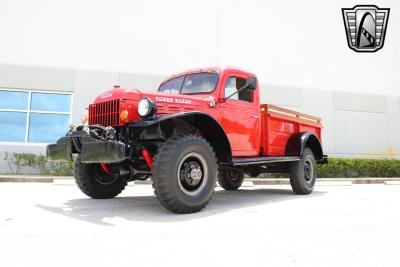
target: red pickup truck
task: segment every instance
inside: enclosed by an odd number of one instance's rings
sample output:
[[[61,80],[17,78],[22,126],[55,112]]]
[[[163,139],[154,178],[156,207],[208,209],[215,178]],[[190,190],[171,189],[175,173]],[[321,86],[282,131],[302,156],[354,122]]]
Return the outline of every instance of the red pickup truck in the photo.
[[[321,122],[319,118],[267,104],[260,104],[259,85],[256,76],[252,73],[235,67],[212,67],[186,71],[172,76],[163,81],[155,93],[145,92],[134,89],[123,89],[118,86],[98,96],[88,108],[88,114],[83,117],[83,125],[71,127],[70,131],[55,144],[47,145],[47,156],[49,160],[61,161],[72,160],[72,154],[77,154],[74,171],[76,183],[83,193],[93,198],[112,198],[119,194],[125,187],[129,181],[146,179],[151,177],[156,196],[164,207],[176,213],[190,213],[199,211],[207,205],[215,189],[216,181],[226,190],[236,190],[241,186],[245,174],[255,177],[262,173],[289,173],[291,186],[296,194],[308,194],[312,192],[317,175],[316,163],[327,163],[327,158],[323,152],[321,142]]]

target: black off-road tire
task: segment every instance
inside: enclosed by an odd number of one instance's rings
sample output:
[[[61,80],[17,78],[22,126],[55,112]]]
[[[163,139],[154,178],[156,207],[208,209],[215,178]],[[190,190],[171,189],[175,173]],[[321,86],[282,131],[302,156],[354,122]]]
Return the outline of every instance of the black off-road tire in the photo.
[[[237,190],[242,184],[244,180],[244,172],[239,170],[221,169],[219,171],[218,178],[218,182],[221,187],[226,190]]]
[[[157,198],[164,207],[172,212],[181,214],[198,212],[206,206],[211,198],[215,188],[218,170],[215,154],[211,146],[205,139],[200,136],[192,135],[180,135],[167,140],[155,156],[153,166],[152,173],[153,187]],[[199,163],[197,170],[202,170],[197,186],[192,188],[182,177],[187,177],[183,174],[185,170],[191,170],[189,167],[193,168],[191,160],[196,162],[196,158]],[[191,173],[186,173],[189,178]]]
[[[99,179],[101,175],[106,175],[99,164],[87,164],[81,163],[80,154],[75,162],[74,171],[74,175],[75,181],[81,191],[88,196],[95,199],[103,199],[112,198],[116,196],[122,192],[127,184],[128,183],[119,176],[111,179],[109,183],[100,183]]]
[[[315,158],[313,153],[310,148],[306,148],[303,152],[302,158],[298,162],[291,163],[289,177],[290,175],[290,183],[293,190],[296,194],[305,195],[310,194],[313,190],[314,186],[317,176],[317,166]]]

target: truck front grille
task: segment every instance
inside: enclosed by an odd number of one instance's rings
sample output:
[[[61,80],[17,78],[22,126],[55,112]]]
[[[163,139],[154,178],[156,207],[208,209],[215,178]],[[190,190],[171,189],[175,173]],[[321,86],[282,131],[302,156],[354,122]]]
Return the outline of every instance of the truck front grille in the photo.
[[[89,107],[89,125],[94,125],[99,124],[105,126],[112,126],[119,125],[120,123],[119,119],[120,109],[120,101],[118,100],[109,100],[111,101],[100,102],[102,103],[91,104]]]

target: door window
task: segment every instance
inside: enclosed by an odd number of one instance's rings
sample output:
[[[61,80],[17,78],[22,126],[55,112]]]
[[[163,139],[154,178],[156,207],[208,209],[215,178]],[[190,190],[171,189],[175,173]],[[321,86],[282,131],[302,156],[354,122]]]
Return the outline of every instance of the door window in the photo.
[[[246,84],[246,80],[245,78],[237,77],[229,77],[226,82],[224,93],[226,98],[227,96],[233,95],[228,99],[237,100],[252,102],[253,100],[253,96],[252,91],[246,90],[246,89],[239,92],[237,94],[236,92]],[[232,95],[234,93],[236,93],[236,94]]]

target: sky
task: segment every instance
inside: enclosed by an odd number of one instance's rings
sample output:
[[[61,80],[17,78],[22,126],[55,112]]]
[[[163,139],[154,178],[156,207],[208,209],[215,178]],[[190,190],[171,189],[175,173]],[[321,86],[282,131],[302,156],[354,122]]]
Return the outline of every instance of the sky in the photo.
[[[350,8],[359,3],[355,1],[324,1],[310,0],[304,1],[218,0],[187,1],[179,0],[164,1],[158,0],[137,1],[119,0],[108,1],[46,0],[0,0],[0,64],[33,65],[168,75],[189,68],[216,65],[231,65],[246,68],[256,73],[262,83],[326,90],[335,90],[375,94],[400,95],[400,1],[374,1],[377,6],[391,8],[384,48],[376,53],[357,53],[347,47],[341,8]]]

